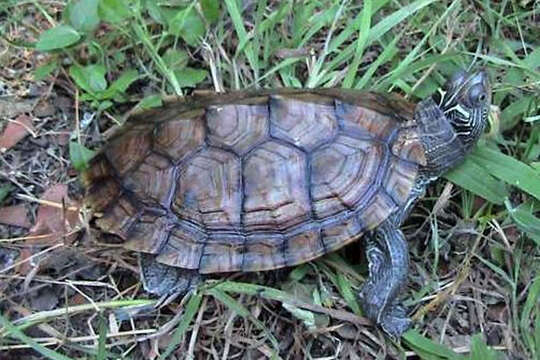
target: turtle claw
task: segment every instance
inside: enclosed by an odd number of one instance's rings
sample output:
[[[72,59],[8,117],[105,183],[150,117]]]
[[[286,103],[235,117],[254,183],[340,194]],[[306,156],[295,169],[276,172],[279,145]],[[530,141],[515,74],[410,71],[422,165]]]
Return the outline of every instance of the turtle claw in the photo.
[[[394,304],[387,308],[387,309],[380,319],[379,319],[381,327],[387,334],[395,340],[399,339],[405,331],[406,331],[410,328],[412,324],[412,320],[406,315],[406,311],[404,307],[400,305]]]

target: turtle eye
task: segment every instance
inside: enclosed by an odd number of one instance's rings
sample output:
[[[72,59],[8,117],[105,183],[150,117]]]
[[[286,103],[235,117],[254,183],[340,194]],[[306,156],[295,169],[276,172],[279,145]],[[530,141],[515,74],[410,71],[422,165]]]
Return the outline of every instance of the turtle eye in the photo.
[[[477,84],[472,87],[469,91],[468,96],[468,101],[472,106],[476,106],[483,105],[487,100],[487,95],[484,88],[481,84]]]

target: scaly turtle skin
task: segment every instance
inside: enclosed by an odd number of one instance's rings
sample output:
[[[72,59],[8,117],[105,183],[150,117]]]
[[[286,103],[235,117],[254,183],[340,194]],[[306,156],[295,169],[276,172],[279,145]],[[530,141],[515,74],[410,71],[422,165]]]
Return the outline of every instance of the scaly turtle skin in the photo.
[[[82,178],[87,191],[86,202],[95,211],[97,227],[124,240],[125,247],[141,253],[142,280],[147,290],[161,295],[173,292],[184,292],[197,282],[201,274],[275,269],[310,261],[362,237],[366,237],[369,276],[359,296],[365,314],[392,336],[400,336],[411,324],[403,309],[395,300],[406,281],[409,258],[407,244],[399,227],[428,183],[462,160],[484,130],[490,98],[490,90],[486,73],[480,72],[472,75],[462,71],[455,74],[440,92],[415,106],[390,95],[333,89],[287,89],[244,92],[189,98],[134,116],[94,159]]]

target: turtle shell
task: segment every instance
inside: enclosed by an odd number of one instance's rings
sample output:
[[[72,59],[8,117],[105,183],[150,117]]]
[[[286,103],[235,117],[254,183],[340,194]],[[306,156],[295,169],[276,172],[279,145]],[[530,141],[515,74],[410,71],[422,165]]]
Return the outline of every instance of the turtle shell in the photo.
[[[413,105],[399,99],[372,93],[332,89],[306,90],[285,90],[242,92],[195,97],[174,101],[161,108],[134,115],[108,142],[83,174],[82,180],[87,190],[86,201],[96,214],[98,227],[123,239],[126,248],[156,255],[159,262],[204,273],[269,270],[306,262],[350,243],[378,225],[406,203],[418,173],[419,166],[425,164],[425,155],[413,118]]]

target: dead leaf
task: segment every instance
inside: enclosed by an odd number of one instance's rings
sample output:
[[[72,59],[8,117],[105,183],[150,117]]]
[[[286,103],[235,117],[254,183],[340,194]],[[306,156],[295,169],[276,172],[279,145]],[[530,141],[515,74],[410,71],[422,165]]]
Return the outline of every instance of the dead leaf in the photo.
[[[8,206],[0,208],[0,223],[8,225],[16,226],[28,229],[32,226],[27,216],[27,212],[26,208],[23,203],[18,205]]]
[[[15,120],[9,122],[0,136],[0,152],[5,152],[30,133],[35,133],[31,118],[28,116],[23,114],[18,116]]]
[[[71,242],[76,234],[72,233],[79,222],[79,204],[68,197],[67,190],[67,185],[63,184],[56,184],[46,190],[40,199],[41,203],[38,209],[37,217],[35,225],[30,230],[30,235],[34,236],[39,235],[50,235],[36,240],[41,244],[54,244],[60,241],[63,237],[64,241]],[[71,234],[66,238],[64,238],[67,234]]]

